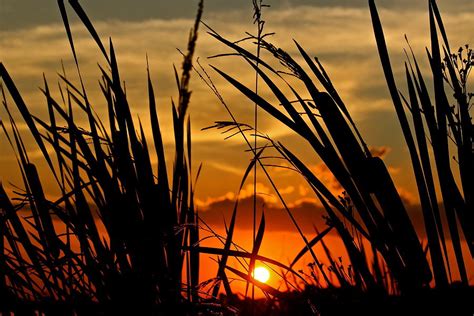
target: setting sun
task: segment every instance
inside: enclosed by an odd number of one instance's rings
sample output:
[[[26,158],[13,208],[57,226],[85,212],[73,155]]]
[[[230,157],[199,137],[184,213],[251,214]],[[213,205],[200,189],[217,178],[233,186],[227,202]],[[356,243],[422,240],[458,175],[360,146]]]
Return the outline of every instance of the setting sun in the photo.
[[[260,282],[265,283],[269,280],[270,274],[269,270],[267,268],[263,267],[256,267],[253,272],[252,275],[252,277],[256,280]]]

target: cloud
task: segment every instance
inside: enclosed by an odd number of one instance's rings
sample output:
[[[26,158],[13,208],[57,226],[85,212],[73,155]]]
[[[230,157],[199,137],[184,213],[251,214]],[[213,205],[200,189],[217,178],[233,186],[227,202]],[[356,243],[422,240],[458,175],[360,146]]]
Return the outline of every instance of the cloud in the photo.
[[[196,206],[200,209],[205,211],[209,209],[212,205],[217,203],[229,201],[230,202],[235,201],[235,194],[231,192],[229,192],[225,194],[225,195],[213,198],[212,197],[208,197],[204,200],[197,198],[195,202]]]
[[[417,195],[416,195],[411,191],[405,189],[401,187],[398,187],[397,190],[400,197],[405,205],[411,206],[416,205],[419,203],[419,199]]]
[[[155,19],[166,19],[189,18],[193,17],[196,11],[197,1],[182,0],[166,1],[155,1],[137,0],[132,2],[127,0],[103,0],[99,1],[82,1],[81,3],[86,11],[96,20],[106,20],[137,21]],[[33,0],[24,0],[20,1],[10,0],[1,0],[2,9],[0,13],[0,29],[12,29],[25,28],[40,24],[45,24],[60,21],[59,11],[55,2],[41,2]],[[264,14],[277,10],[283,11],[300,6],[338,7],[361,9],[367,10],[367,0],[268,0],[264,2],[272,5],[270,9],[264,10]],[[243,12],[248,16],[251,9],[251,1],[236,1],[206,0],[204,16],[224,15],[234,12]],[[397,11],[426,10],[426,1],[398,0],[380,0],[376,2],[378,7]],[[437,0],[442,12],[458,13],[472,11],[474,6],[471,0]]]
[[[243,174],[244,170],[240,169],[228,164],[217,162],[216,162],[210,161],[212,162],[208,162],[207,165],[215,168],[221,171],[234,174],[238,176],[243,176]]]
[[[277,32],[273,39],[279,46],[298,56],[296,48],[292,42],[293,38],[297,39],[311,55],[318,55],[328,70],[335,84],[355,110],[363,108],[364,112],[373,108],[387,107],[389,103],[381,101],[388,96],[385,90],[377,88],[384,83],[375,48],[368,9],[364,6],[308,6],[295,5],[284,10],[277,7],[266,12],[267,30]],[[139,21],[100,21],[94,24],[105,40],[110,35],[114,41],[118,57],[133,103],[142,103],[142,96],[145,89],[145,53],[149,54],[155,81],[158,75],[158,95],[161,101],[169,103],[169,96],[176,93],[171,70],[172,62],[179,63],[180,56],[175,47],[185,48],[188,30],[193,23],[192,19],[176,18],[172,19],[150,19]],[[34,92],[41,81],[41,73],[53,74],[60,69],[60,59],[65,60],[67,67],[72,61],[63,25],[59,24],[49,24],[26,29],[0,32],[3,62],[11,68],[16,78],[34,80],[38,83],[30,86],[27,93]],[[389,45],[396,61],[403,57],[402,50],[405,45],[403,35],[407,33],[416,52],[424,55],[424,47],[428,44],[427,15],[424,11],[404,11],[402,24],[399,11],[383,9],[380,13],[383,20]],[[74,35],[84,73],[92,75],[88,86],[92,89],[99,91],[96,79],[99,73],[96,63],[103,61],[83,26],[73,25]],[[245,18],[250,12],[239,10],[209,17],[206,22],[226,36],[235,39],[243,37],[245,31],[253,30],[253,25]],[[454,44],[460,45],[472,38],[474,31],[469,26],[474,14],[468,13],[444,14],[446,26]],[[232,74],[239,69],[239,79],[245,82],[252,82],[253,74],[248,66],[233,66],[235,59],[211,60]],[[198,43],[198,54],[202,57],[213,55],[222,51],[223,47],[202,31]],[[193,103],[215,104],[215,100],[204,87],[196,83]],[[204,118],[218,111],[209,105],[206,111],[195,112],[197,116]],[[227,85],[219,87],[226,92],[234,91],[228,98],[234,99],[235,91]],[[397,73],[403,70],[403,64],[393,62]],[[145,107],[141,105],[135,110],[144,111]],[[241,109],[237,109],[238,114],[243,114]]]
[[[288,204],[289,210],[302,230],[306,233],[314,233],[313,225],[320,229],[327,226],[325,218],[327,214],[316,198],[304,197]],[[263,209],[267,218],[266,225],[266,229],[270,231],[283,231],[296,232],[296,229],[291,220],[286,210],[279,204],[267,204],[261,196],[257,196],[257,216],[259,217]],[[208,225],[221,228],[225,220],[228,224],[234,208],[234,196],[231,195],[227,198],[223,197],[215,199],[199,212],[200,216]],[[424,224],[422,212],[419,203],[412,199],[411,195],[405,191],[399,190],[401,195],[414,226],[420,237],[424,237]],[[236,228],[242,230],[251,230],[253,226],[253,197],[249,196],[240,200],[237,212]]]
[[[258,214],[261,214],[263,208],[267,219],[266,224],[266,229],[273,231],[296,231],[285,209],[278,205],[267,204],[262,196],[257,196]],[[301,228],[308,232],[313,232],[313,224],[320,228],[325,226],[325,220],[322,218],[323,210],[315,204],[308,201],[302,201],[297,205],[291,205],[291,211]],[[235,204],[231,199],[221,199],[210,204],[204,211],[200,212],[200,217],[208,224],[212,226],[221,227],[225,220],[228,224]],[[237,215],[236,228],[244,230],[251,230],[253,226],[253,197],[249,196],[240,200]]]
[[[300,184],[298,187],[298,191],[300,196],[303,197],[307,195],[309,191],[309,189],[307,187]]]
[[[402,168],[398,167],[388,166],[387,168],[391,176],[393,177],[400,173],[401,169]]]
[[[295,191],[295,187],[291,185],[289,186],[288,186],[279,190],[279,193],[283,195],[289,194],[294,192]]]
[[[310,205],[312,204],[316,206],[321,207],[321,204],[319,200],[315,198],[309,197],[304,197],[298,199],[293,202],[288,204],[289,207],[291,208],[300,207],[306,205]]]
[[[382,158],[382,159],[392,150],[390,147],[386,146],[369,146],[369,150],[372,155],[372,156]]]
[[[266,205],[275,205],[279,203],[279,200],[275,194],[273,194],[272,189],[262,183],[257,182],[256,187],[257,199]],[[196,205],[206,210],[210,208],[212,204],[220,202],[224,202],[235,203],[237,195],[232,192],[228,192],[220,196],[214,197],[208,197],[203,200],[197,198]],[[240,201],[243,201],[249,199],[253,201],[254,191],[253,184],[246,184],[242,189],[238,197]],[[283,196],[289,195],[295,191],[295,186],[290,185],[279,189],[279,193]]]
[[[398,126],[384,81],[376,50],[366,2],[322,1],[316,6],[310,1],[288,1],[286,5],[282,2],[265,12],[267,30],[277,34],[270,39],[301,61],[292,39],[297,39],[310,55],[319,56],[353,116],[368,144],[377,144],[377,148],[393,148],[389,155],[391,165],[403,165],[400,161],[407,158],[394,130]],[[193,23],[192,16],[172,15],[166,18],[130,19],[126,20],[98,18],[95,26],[105,41],[110,35],[113,40],[134,117],[141,116],[145,131],[149,134],[150,126],[147,112],[146,67],[145,54],[149,55],[160,120],[168,148],[173,145],[170,99],[177,94],[172,71],[173,62],[179,68],[181,57],[175,48],[185,49],[189,29]],[[47,117],[47,107],[37,87],[42,85],[42,73],[45,72],[54,91],[56,72],[60,71],[63,59],[70,80],[78,82],[63,25],[57,22],[26,28],[8,28],[0,30],[0,45],[2,49],[2,61],[13,77],[32,112],[42,118]],[[201,132],[201,128],[212,125],[214,121],[230,119],[227,113],[197,77],[193,75],[192,84],[191,114],[194,146],[193,158],[211,166],[213,178],[199,181],[216,182],[213,189],[209,183],[205,195],[198,197],[205,201],[208,196],[222,196],[229,192],[229,185],[220,185],[215,179],[221,177],[236,179],[236,186],[250,159],[242,153],[246,148],[239,136],[224,142],[221,134],[214,130]],[[413,7],[405,0],[398,8],[389,2],[382,2],[380,13],[386,33],[395,73],[403,91],[403,61],[404,33],[408,35],[417,55],[423,60],[425,46],[429,44],[428,17],[425,9],[407,10]],[[97,82],[100,75],[97,62],[104,65],[104,61],[82,25],[72,24],[73,31],[80,62],[91,101],[99,115],[104,115],[106,107]],[[203,64],[212,63],[237,78],[250,87],[254,87],[254,75],[249,66],[233,58],[211,59],[205,57],[228,50],[201,30],[197,52]],[[254,30],[249,11],[241,9],[221,11],[209,11],[206,22],[225,36],[235,40],[244,37],[244,32]],[[471,11],[454,10],[444,2],[444,22],[454,47],[464,44],[474,37],[474,30],[471,26],[474,15]],[[239,122],[253,123],[253,105],[214,72],[209,71]],[[289,130],[259,111],[259,129],[278,140],[292,135]],[[332,189],[339,190],[338,184],[321,165],[314,167]],[[296,188],[290,195],[293,203],[301,192],[298,182],[285,184]],[[261,85],[261,94],[275,102],[270,92]],[[308,153],[307,144],[294,142],[294,146]],[[287,177],[286,173],[275,172],[276,177]],[[463,2],[468,8],[473,2]],[[263,53],[264,59],[271,57]],[[56,89],[53,94],[60,97]],[[425,70],[427,64],[421,61]],[[406,176],[401,173],[395,177]]]
[[[310,168],[314,175],[334,194],[337,195],[342,194],[343,188],[339,182],[335,177],[328,167],[323,163],[320,163],[315,165]]]

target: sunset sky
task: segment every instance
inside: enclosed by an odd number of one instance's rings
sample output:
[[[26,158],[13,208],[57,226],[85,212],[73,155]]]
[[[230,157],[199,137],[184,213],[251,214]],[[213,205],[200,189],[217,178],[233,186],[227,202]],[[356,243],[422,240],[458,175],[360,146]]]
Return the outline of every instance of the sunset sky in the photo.
[[[319,57],[352,114],[368,145],[382,156],[407,204],[415,211],[417,202],[416,190],[408,156],[379,62],[366,0],[267,0],[271,7],[264,10],[263,18],[267,21],[264,31],[277,33],[270,40],[294,56],[298,55],[292,39],[297,40],[311,55]],[[148,124],[146,77],[146,53],[149,57],[161,121],[170,153],[172,149],[171,136],[172,127],[170,119],[171,98],[177,96],[172,67],[173,63],[180,67],[181,57],[176,48],[185,50],[189,30],[193,22],[197,1],[181,0],[166,1],[82,0],[82,4],[105,42],[112,37],[133,113],[140,117],[147,130]],[[46,114],[46,106],[38,87],[42,86],[42,72],[54,87],[63,60],[69,75],[76,80],[72,58],[56,2],[52,0],[0,0],[0,59],[9,71],[33,112],[41,116]],[[195,75],[192,80],[191,116],[193,129],[193,165],[204,164],[197,188],[197,204],[212,224],[222,223],[223,215],[228,216],[244,171],[251,158],[241,138],[237,137],[227,140],[216,130],[200,130],[220,120],[229,120],[228,115],[214,96]],[[424,49],[429,42],[427,1],[421,0],[377,0],[399,86],[403,93],[405,84],[403,73],[405,33],[426,70]],[[206,65],[213,64],[252,87],[254,74],[248,67],[232,58],[209,60],[205,58],[227,50],[208,35],[202,26],[199,39],[197,55],[217,84],[219,89],[240,122],[253,123],[253,106]],[[219,0],[206,0],[203,20],[226,38],[236,40],[245,36],[245,31],[255,33],[250,0],[227,1]],[[313,212],[315,199],[302,179],[290,171],[272,170],[272,174],[285,199],[296,210],[297,218],[304,222],[306,231],[312,231],[312,222],[323,228],[321,213]],[[98,114],[105,113],[105,104],[97,84],[100,74],[97,63],[104,65],[92,40],[74,16],[72,20],[74,35],[89,95]],[[453,48],[474,42],[474,2],[470,0],[439,0],[438,2]],[[337,192],[338,188],[331,175],[301,140],[273,120],[262,114],[260,124],[261,131],[288,145],[303,157],[330,187]],[[271,211],[275,220],[268,225],[275,231],[292,230],[267,180],[260,173],[258,189],[260,202],[265,201],[265,208]],[[0,179],[10,192],[13,188],[9,182],[22,186],[18,168],[11,150],[2,133],[0,140]],[[251,181],[244,188],[244,209],[250,210]],[[36,162],[42,158],[34,145],[29,143],[28,148]],[[240,222],[241,228],[249,228],[250,217],[244,216]],[[422,223],[419,215],[413,210],[412,215],[416,223]],[[39,172],[47,179],[48,172],[43,168]],[[0,117],[5,118],[3,108]]]

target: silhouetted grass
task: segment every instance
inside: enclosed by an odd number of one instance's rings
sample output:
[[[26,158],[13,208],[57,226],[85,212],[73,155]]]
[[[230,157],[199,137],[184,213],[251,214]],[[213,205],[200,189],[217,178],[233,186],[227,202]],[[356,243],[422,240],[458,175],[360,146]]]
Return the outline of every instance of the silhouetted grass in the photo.
[[[467,90],[467,79],[474,60],[469,46],[462,47],[455,53],[451,53],[447,36],[436,2],[429,0],[429,13],[431,44],[431,51],[427,50],[427,54],[431,67],[435,98],[434,104],[431,100],[426,84],[415,57],[412,52],[413,63],[409,62],[405,64],[409,96],[408,100],[399,94],[392,72],[383,32],[374,2],[369,1],[378,48],[386,79],[411,157],[424,216],[433,270],[437,286],[446,286],[451,276],[447,271],[444,261],[447,261],[446,241],[435,189],[435,180],[432,173],[431,162],[434,158],[445,212],[447,218],[452,243],[461,280],[464,284],[468,284],[467,274],[462,252],[459,227],[465,236],[472,258],[473,252],[473,230],[474,220],[472,216],[474,208],[472,201],[474,193],[472,179],[474,172],[472,120],[469,113],[471,95]],[[412,117],[416,138],[416,144],[402,103],[402,98]],[[449,100],[445,85],[453,91],[454,102]],[[458,162],[457,172],[451,165],[451,156]],[[456,172],[461,180],[461,189],[456,183],[454,176]],[[442,36],[444,45],[441,49],[438,37],[438,29]],[[433,155],[430,155],[426,140],[429,137]],[[455,145],[454,154],[451,154],[450,143]],[[458,228],[457,220],[461,224]],[[443,247],[441,252],[440,241]]]
[[[406,66],[408,97],[399,93],[391,67],[382,27],[374,1],[368,1],[375,35],[387,83],[409,152],[418,189],[428,241],[428,253],[424,248],[384,162],[372,154],[322,64],[294,42],[304,63],[299,63],[289,54],[266,41],[261,16],[262,1],[253,1],[258,35],[247,37],[258,45],[255,54],[209,28],[209,34],[232,50],[232,54],[246,61],[256,76],[255,87],[249,88],[227,72],[213,68],[254,104],[301,137],[328,168],[344,189],[344,195],[335,196],[301,158],[282,143],[258,132],[257,108],[254,108],[254,126],[239,123],[204,69],[195,69],[229,113],[231,121],[218,121],[215,126],[231,137],[240,135],[253,155],[240,183],[239,194],[252,171],[255,185],[258,166],[273,188],[305,246],[288,265],[259,254],[268,218],[262,213],[258,227],[255,203],[252,251],[246,251],[234,243],[239,199],[237,198],[225,236],[220,236],[199,217],[194,205],[194,181],[197,176],[192,174],[191,131],[188,110],[191,94],[189,85],[203,4],[201,0],[180,73],[175,69],[178,98],[172,105],[174,148],[174,166],[167,165],[162,133],[149,69],[147,81],[151,136],[148,140],[140,122],[134,122],[112,43],[105,46],[78,1],[68,2],[90,34],[105,59],[100,86],[107,108],[107,116],[102,118],[97,115],[85,89],[64,0],[58,3],[80,82],[75,84],[64,72],[60,77],[60,98],[54,98],[45,78],[43,89],[49,116],[46,120],[32,114],[4,65],[0,63],[1,88],[6,117],[0,124],[16,156],[25,188],[11,199],[0,184],[0,312],[31,316],[37,312],[55,315],[97,314],[164,315],[214,314],[223,315],[318,315],[428,313],[432,315],[450,311],[471,312],[468,299],[472,293],[461,248],[463,235],[473,256],[473,134],[470,113],[472,95],[467,90],[467,78],[474,61],[474,55],[468,46],[452,54],[436,1],[429,0],[431,50],[427,52],[434,84],[434,107],[417,61],[412,53]],[[305,235],[272,178],[267,160],[276,155],[263,155],[270,150],[288,163],[288,168],[299,173],[312,189],[326,212],[327,227],[310,238]],[[49,200],[36,167],[31,161],[13,112],[18,111],[43,155],[62,196],[57,200]],[[252,279],[252,270],[258,260],[273,269],[289,290],[285,291]],[[199,278],[199,254],[217,255],[216,278],[202,282]],[[234,276],[263,291],[266,299],[241,298],[231,287]],[[344,244],[348,258],[335,258],[324,238],[334,229]],[[461,284],[453,283],[446,244],[450,241],[454,250]],[[200,230],[206,231],[222,243],[222,248],[200,245]],[[260,50],[269,52],[286,70],[282,73],[261,58]],[[442,224],[436,189],[439,184],[450,238]],[[313,261],[305,268],[295,272],[294,267],[308,252]],[[272,93],[277,105],[260,95],[258,86],[264,84]],[[329,263],[325,266],[312,248],[320,244]],[[454,145],[458,168],[453,171],[451,141]],[[87,117],[87,126],[79,126],[77,117]],[[453,101],[446,91],[446,85],[455,92]],[[156,171],[152,165],[151,156],[158,159]],[[454,172],[459,172],[460,186],[456,184]],[[434,275],[435,289],[429,287]],[[235,257],[238,267],[229,263]],[[439,43],[438,32],[443,40],[443,46]]]
[[[172,310],[176,314],[185,314],[199,308],[199,254],[184,249],[199,245],[199,234],[194,199],[193,176],[191,172],[191,139],[188,109],[191,94],[189,84],[198,28],[203,8],[201,1],[183,60],[181,75],[176,71],[179,96],[172,108],[175,146],[173,168],[167,166],[162,134],[157,114],[153,87],[148,70],[149,110],[152,130],[153,154],[141,124],[134,123],[111,40],[107,50],[78,1],[69,1],[70,5],[89,32],[106,61],[100,84],[107,107],[106,123],[95,112],[83,84],[82,76],[64,1],[58,1],[60,10],[77,69],[80,84],[75,84],[64,74],[60,76],[60,99],[53,98],[46,79],[42,90],[45,97],[49,115],[49,120],[41,119],[30,112],[4,65],[0,63],[0,74],[2,79],[3,104],[8,115],[1,125],[6,136],[16,154],[26,190],[20,194],[20,203],[14,205],[0,186],[1,234],[1,252],[0,257],[2,308],[14,311],[19,314],[36,311],[70,315],[74,311],[88,316],[92,311],[109,314],[165,314]],[[13,106],[19,111],[43,155],[62,195],[57,201],[49,200],[43,191],[42,181],[35,166],[31,162],[12,113]],[[76,117],[87,117],[88,127],[77,126]],[[153,171],[151,159],[155,154],[159,167]],[[14,106],[7,104],[7,91],[13,100]],[[18,212],[27,208],[26,217]]]
[[[435,1],[429,1],[431,37],[431,50],[428,54],[434,82],[435,104],[433,109],[422,75],[413,55],[415,67],[407,63],[409,101],[399,94],[392,72],[381,24],[374,2],[369,1],[375,35],[386,79],[410,154],[421,203],[428,240],[429,260],[400,196],[383,161],[371,154],[344,103],[319,60],[311,58],[299,43],[295,43],[305,64],[300,64],[292,56],[263,39],[253,37],[254,42],[273,56],[286,69],[282,72],[271,66],[272,62],[264,60],[236,42],[229,41],[210,28],[208,33],[233,51],[216,57],[240,58],[248,62],[249,68],[256,72],[278,103],[273,103],[240,82],[236,77],[214,67],[215,71],[251,101],[302,138],[325,164],[344,189],[345,196],[336,197],[307,165],[285,145],[262,134],[258,135],[267,143],[259,147],[275,149],[308,183],[326,211],[328,226],[336,229],[345,246],[351,265],[351,272],[346,276],[325,247],[332,273],[336,274],[337,284],[328,280],[327,273],[313,253],[314,263],[311,274],[319,285],[331,286],[353,286],[370,293],[415,293],[429,287],[434,274],[436,287],[441,289],[453,282],[448,260],[446,232],[443,228],[436,195],[436,187],[426,137],[430,139],[453,247],[457,261],[457,268],[464,286],[468,285],[466,269],[461,248],[460,228],[472,250],[472,163],[472,122],[469,112],[472,95],[467,90],[467,78],[473,60],[472,52],[467,46],[456,54],[450,53],[447,36]],[[233,127],[238,130],[251,150],[255,152],[244,133],[253,127],[245,129],[233,117],[231,122],[216,122],[215,128]],[[455,158],[458,162],[462,189],[457,186],[450,161],[450,141],[455,143]],[[402,99],[412,114],[416,133],[416,142],[412,135]],[[445,90],[445,82],[453,89],[455,102],[452,107]],[[441,59],[437,29],[442,33],[445,57]],[[299,231],[307,246],[297,257],[313,247],[315,242],[308,242],[303,233]],[[373,262],[368,261],[366,242],[371,245]],[[275,186],[276,192],[292,220],[293,216]],[[261,157],[259,163],[273,185]],[[304,87],[302,92],[293,87],[298,84]],[[425,125],[429,130],[429,134],[425,134]],[[326,282],[320,283],[319,278]]]

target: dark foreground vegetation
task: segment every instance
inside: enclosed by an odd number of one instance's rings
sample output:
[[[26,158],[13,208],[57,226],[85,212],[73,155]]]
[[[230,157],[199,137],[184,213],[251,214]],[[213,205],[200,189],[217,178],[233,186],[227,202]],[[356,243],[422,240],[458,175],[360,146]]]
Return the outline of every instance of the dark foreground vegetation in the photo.
[[[472,315],[474,308],[466,263],[474,255],[474,180],[472,98],[467,86],[469,72],[474,64],[474,55],[468,46],[452,51],[435,1],[428,0],[431,46],[426,52],[430,67],[429,81],[423,74],[414,54],[407,52],[406,75],[407,95],[400,93],[394,77],[380,19],[374,1],[369,2],[375,37],[384,73],[411,160],[424,220],[428,245],[424,248],[383,160],[372,155],[329,77],[318,59],[311,58],[301,45],[295,42],[304,64],[267,41],[262,17],[263,1],[254,1],[257,35],[246,38],[257,45],[255,53],[221,36],[208,26],[208,33],[232,51],[218,58],[242,58],[256,75],[256,80],[271,91],[278,104],[263,98],[255,87],[247,87],[232,75],[214,68],[219,74],[259,108],[299,135],[325,164],[344,189],[344,196],[335,196],[298,156],[285,145],[258,131],[257,126],[238,122],[204,68],[192,66],[202,11],[201,1],[180,71],[175,70],[178,96],[172,105],[174,144],[174,164],[168,165],[150,76],[147,84],[152,139],[147,139],[141,123],[133,120],[111,40],[106,48],[79,3],[71,0],[69,5],[88,30],[105,60],[100,85],[107,108],[107,116],[100,118],[84,87],[65,2],[58,3],[76,66],[79,83],[73,83],[65,73],[60,76],[59,97],[54,97],[46,80],[42,89],[49,115],[47,119],[35,116],[23,100],[5,66],[0,64],[1,88],[6,117],[2,118],[1,127],[17,158],[24,184],[11,199],[0,185],[0,313],[63,315],[360,315]],[[252,251],[245,251],[233,243],[238,199],[224,236],[215,235],[222,243],[222,249],[200,246],[200,230],[213,231],[199,217],[194,205],[194,185],[199,173],[192,166],[190,121],[188,110],[191,95],[189,84],[192,72],[198,74],[228,111],[231,120],[216,122],[215,128],[223,129],[231,137],[241,137],[255,156],[242,178],[240,190],[250,174],[258,167],[271,184],[306,246],[289,265],[258,255],[265,229],[265,215],[254,212],[254,244]],[[268,158],[282,160],[310,186],[326,211],[327,227],[312,238],[305,236],[271,177]],[[57,201],[49,200],[14,119],[14,110],[19,113],[41,151],[62,195]],[[258,261],[276,270],[291,291],[285,292],[254,280],[250,274]],[[199,254],[216,255],[218,264],[215,279],[199,280]],[[334,230],[345,245],[347,266],[333,256],[323,237]],[[233,292],[231,278],[245,280],[249,293],[257,288],[265,293],[265,299],[242,298]],[[305,270],[295,271],[294,266],[305,255],[311,256],[312,262]],[[326,266],[312,249],[317,243],[324,247]],[[260,55],[266,51],[285,71],[279,71]],[[453,249],[456,265],[448,265],[448,249]],[[240,269],[228,265],[231,257],[239,259]],[[87,126],[78,126],[78,117],[86,118]],[[152,164],[152,156],[158,160],[156,169]],[[462,242],[467,242],[468,250],[463,252]]]
[[[472,303],[469,302],[474,293],[472,287],[468,289],[454,285],[445,290],[433,289],[424,289],[413,295],[388,295],[380,293],[369,293],[361,291],[354,287],[340,288],[323,288],[309,287],[300,292],[285,292],[283,296],[279,298],[278,303],[269,303],[267,299],[245,300],[234,301],[233,305],[241,315],[325,315],[333,316],[352,315],[372,316],[381,315],[393,316],[402,315],[472,315]],[[231,311],[223,315],[235,315]]]

